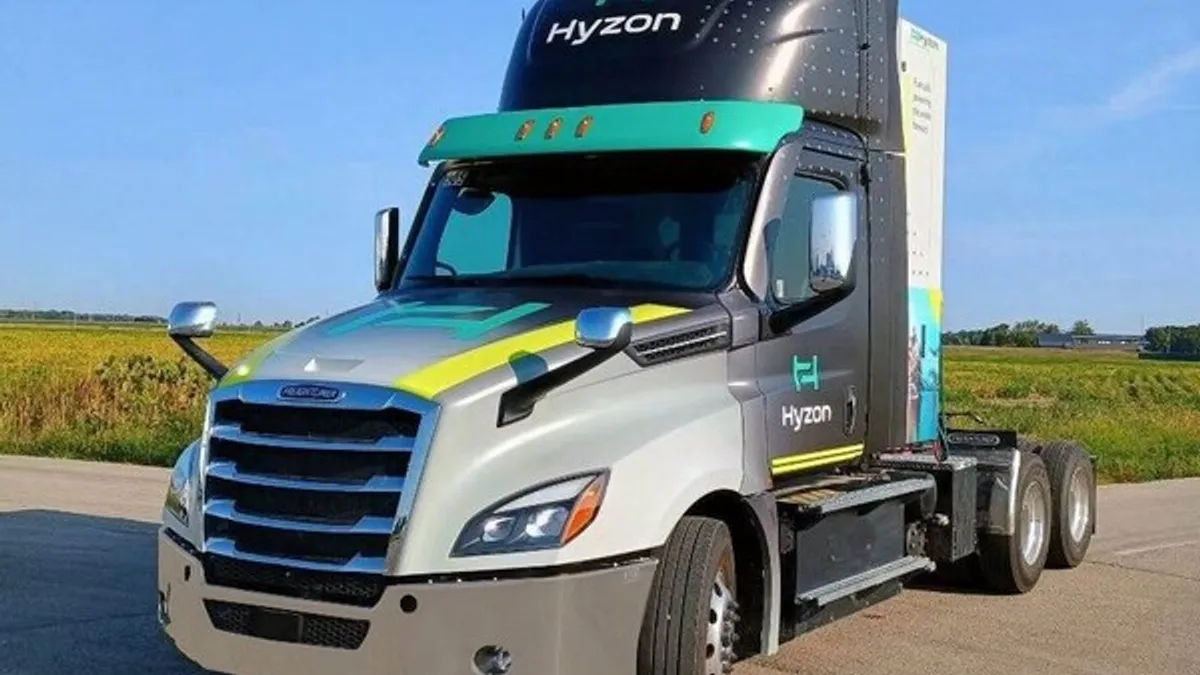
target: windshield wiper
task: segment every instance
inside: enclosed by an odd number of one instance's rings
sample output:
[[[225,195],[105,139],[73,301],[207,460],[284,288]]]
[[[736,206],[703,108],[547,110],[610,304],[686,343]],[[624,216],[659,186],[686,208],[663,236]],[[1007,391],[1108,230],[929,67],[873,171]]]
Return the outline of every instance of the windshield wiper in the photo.
[[[563,285],[597,287],[628,287],[631,282],[623,281],[577,273],[570,274],[520,275],[477,275],[459,276],[421,275],[408,277],[409,280],[438,283],[456,286],[514,286],[521,285],[544,286]]]
[[[530,286],[573,286],[591,288],[636,290],[640,289],[681,290],[677,285],[646,280],[620,279],[590,275],[581,273],[562,273],[556,274],[503,275],[482,275],[454,276],[420,275],[407,277],[406,279],[423,282],[441,283],[450,286],[495,287]]]

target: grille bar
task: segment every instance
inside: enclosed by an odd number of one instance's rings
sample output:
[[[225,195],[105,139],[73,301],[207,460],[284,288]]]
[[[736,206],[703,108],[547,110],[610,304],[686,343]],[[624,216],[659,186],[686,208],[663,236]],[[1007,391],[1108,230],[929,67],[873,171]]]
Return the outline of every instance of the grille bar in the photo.
[[[320,572],[243,561],[210,554],[204,560],[205,577],[208,584],[289,597],[362,607],[374,607],[382,597],[386,587],[385,578],[374,574],[351,574],[343,572]]]
[[[295,381],[252,381],[215,391],[210,402],[208,432],[203,449],[205,553],[249,563],[325,573],[384,574],[412,506],[413,494],[408,488],[419,478],[437,405],[387,387],[341,383],[306,382],[339,389],[343,395],[329,400],[296,401],[280,399],[280,391]]]
[[[209,538],[206,543],[206,550],[211,553],[243,561],[272,565],[279,565],[314,571],[328,572],[379,573],[385,568],[385,558],[359,555],[343,563],[309,560],[298,558],[285,558],[276,556],[250,553],[238,550],[234,539],[220,538]]]
[[[413,437],[403,436],[385,436],[373,441],[352,439],[340,442],[316,440],[304,437],[284,436],[250,433],[244,432],[236,425],[222,424],[213,426],[210,437],[226,441],[249,445],[258,445],[291,450],[342,451],[362,451],[375,452],[391,450],[401,452],[411,451],[414,441]]]
[[[314,533],[339,534],[370,534],[387,535],[392,532],[393,518],[363,516],[355,523],[347,525],[327,524],[308,521],[255,515],[238,511],[234,500],[210,500],[205,506],[205,515],[249,525],[279,529],[295,530]]]
[[[239,471],[235,462],[227,461],[215,461],[209,464],[207,475],[232,482],[255,486],[329,492],[370,492],[389,493],[402,492],[405,484],[405,478],[397,476],[374,476],[362,482],[339,482],[282,478]]]

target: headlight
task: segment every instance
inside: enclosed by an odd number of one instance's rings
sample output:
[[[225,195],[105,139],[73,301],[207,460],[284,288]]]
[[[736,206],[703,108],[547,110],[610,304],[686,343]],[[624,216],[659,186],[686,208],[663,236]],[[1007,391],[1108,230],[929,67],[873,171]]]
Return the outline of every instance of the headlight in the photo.
[[[193,482],[197,469],[197,443],[191,443],[181,454],[176,462],[169,481],[164,507],[184,524],[188,524],[192,505]]]
[[[492,507],[473,518],[461,532],[452,552],[454,557],[505,553],[558,548],[573,540],[593,522],[602,502],[607,481],[607,473],[576,477],[537,488],[515,496],[498,506]]]

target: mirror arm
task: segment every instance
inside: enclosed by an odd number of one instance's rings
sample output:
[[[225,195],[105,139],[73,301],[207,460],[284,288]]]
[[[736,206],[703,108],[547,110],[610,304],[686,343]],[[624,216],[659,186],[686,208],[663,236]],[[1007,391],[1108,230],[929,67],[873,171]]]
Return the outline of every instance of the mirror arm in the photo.
[[[836,304],[850,293],[852,287],[844,287],[833,291],[827,292],[781,308],[770,313],[767,318],[767,324],[772,334],[780,334],[785,332],[800,323],[816,316]]]
[[[531,415],[535,405],[551,391],[562,386],[594,369],[623,351],[630,344],[632,333],[632,324],[626,324],[622,329],[617,339],[608,347],[593,350],[585,355],[558,368],[541,374],[517,385],[502,394],[500,400],[497,427],[503,427],[522,420]]]
[[[171,339],[195,362],[203,368],[210,376],[219,381],[226,375],[229,369],[211,354],[205,350],[190,337],[177,335],[170,335]]]

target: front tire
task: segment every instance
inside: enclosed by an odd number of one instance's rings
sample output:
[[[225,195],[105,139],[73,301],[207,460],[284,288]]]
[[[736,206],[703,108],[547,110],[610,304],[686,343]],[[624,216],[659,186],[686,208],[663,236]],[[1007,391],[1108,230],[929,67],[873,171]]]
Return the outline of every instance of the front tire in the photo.
[[[732,646],[737,642],[736,566],[732,537],[726,523],[709,517],[685,516],[671,534],[652,584],[640,636],[638,654],[638,675],[728,675],[732,670],[735,657]]]
[[[1051,485],[1045,462],[1037,455],[1024,450],[1021,454],[1020,468],[1014,481],[1016,493],[1016,521],[1011,535],[983,535],[980,540],[979,562],[983,580],[988,587],[1000,593],[1021,594],[1029,592],[1037,583],[1045,566],[1050,546],[1050,533],[1053,510]]]

